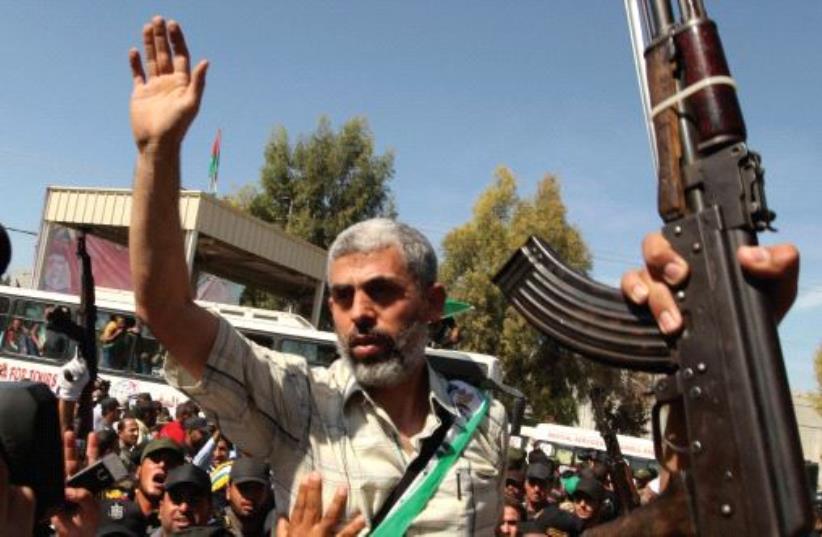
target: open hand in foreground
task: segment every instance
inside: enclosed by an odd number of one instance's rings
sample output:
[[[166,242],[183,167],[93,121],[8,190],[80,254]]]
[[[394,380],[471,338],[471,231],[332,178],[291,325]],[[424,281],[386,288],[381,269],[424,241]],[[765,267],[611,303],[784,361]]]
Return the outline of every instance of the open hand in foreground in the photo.
[[[337,533],[332,533],[344,514],[347,497],[347,489],[343,487],[338,488],[331,503],[325,513],[322,512],[322,481],[320,475],[316,473],[310,473],[300,484],[297,498],[292,510],[290,519],[280,518],[277,525],[276,537],[320,537],[336,535],[338,537],[352,537],[358,534],[365,526],[365,520],[362,515],[358,515],[350,521]]]

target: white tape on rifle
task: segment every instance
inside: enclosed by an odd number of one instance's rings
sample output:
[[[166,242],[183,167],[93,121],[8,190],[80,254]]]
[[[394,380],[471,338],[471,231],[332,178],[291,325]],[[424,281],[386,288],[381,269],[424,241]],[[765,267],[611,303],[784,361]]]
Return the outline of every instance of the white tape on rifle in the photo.
[[[675,105],[683,101],[704,88],[715,85],[727,85],[736,89],[737,85],[733,77],[721,75],[723,76],[714,76],[705,78],[691,85],[672,95],[653,107],[651,114],[652,121],[659,114],[666,109]]]

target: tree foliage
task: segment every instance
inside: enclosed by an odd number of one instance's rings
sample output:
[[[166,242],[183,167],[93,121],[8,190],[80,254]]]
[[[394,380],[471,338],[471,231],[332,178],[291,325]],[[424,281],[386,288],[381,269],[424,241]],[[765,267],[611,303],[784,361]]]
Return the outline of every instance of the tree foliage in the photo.
[[[393,176],[393,154],[389,151],[382,155],[375,154],[373,136],[364,117],[348,120],[336,133],[326,117],[321,117],[315,131],[307,136],[300,136],[295,144],[291,144],[286,130],[281,126],[276,128],[265,149],[265,160],[262,170],[259,190],[250,197],[248,208],[253,215],[267,221],[279,224],[290,234],[303,238],[320,247],[327,248],[339,232],[355,222],[378,216],[395,217],[394,201],[388,184]]]
[[[290,234],[304,239],[325,249],[341,231],[352,224],[373,217],[393,217],[396,213],[389,183],[394,174],[393,155],[389,150],[381,155],[375,153],[374,138],[366,119],[359,117],[349,120],[336,132],[327,117],[321,117],[314,133],[301,136],[292,144],[285,128],[281,126],[275,128],[266,146],[259,184],[245,185],[225,198],[228,202],[266,221],[277,224]],[[281,310],[289,305],[282,299],[259,289],[246,288],[241,299],[242,304]]]
[[[638,433],[647,419],[647,411],[634,377],[625,372],[606,368],[571,356],[555,342],[539,334],[510,306],[490,279],[516,249],[522,245],[529,235],[536,234],[547,240],[569,266],[584,273],[591,268],[591,257],[579,231],[566,220],[566,209],[561,198],[559,180],[548,174],[539,182],[534,196],[525,200],[518,195],[516,178],[508,168],[500,167],[495,171],[493,184],[481,194],[474,206],[471,220],[449,232],[443,240],[444,257],[440,275],[453,298],[471,303],[476,308],[460,318],[463,348],[498,356],[503,364],[506,382],[520,388],[525,394],[536,420],[571,424],[577,421],[578,402],[587,399],[590,386],[595,383],[605,386],[615,404],[620,432]]]

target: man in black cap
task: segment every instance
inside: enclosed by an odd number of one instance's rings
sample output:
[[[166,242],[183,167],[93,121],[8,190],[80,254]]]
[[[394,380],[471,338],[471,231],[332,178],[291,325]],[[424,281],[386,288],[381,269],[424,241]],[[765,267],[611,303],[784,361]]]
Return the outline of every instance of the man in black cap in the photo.
[[[574,506],[574,514],[581,522],[583,528],[591,527],[600,522],[600,516],[603,503],[606,496],[606,490],[602,484],[597,480],[591,477],[583,476],[579,480],[575,489],[571,496]]]
[[[140,462],[136,474],[137,486],[134,499],[146,520],[149,527],[154,528],[159,527],[158,510],[164,494],[167,476],[171,470],[180,466],[184,461],[184,453],[182,447],[169,438],[160,438],[148,442],[143,449],[140,458]]]
[[[96,533],[96,537],[118,537],[122,536],[131,537],[143,537],[146,533],[146,520],[136,503],[126,500],[102,500],[100,503],[100,524]]]
[[[274,510],[274,501],[271,487],[269,466],[260,460],[249,458],[239,458],[232,463],[227,490],[228,505],[225,511],[226,527],[237,537],[261,536],[265,534],[265,521],[270,512]]]
[[[524,499],[524,490],[525,474],[522,470],[509,468],[506,473],[505,486],[504,492],[506,497],[522,503]]]
[[[129,536],[134,535],[145,536],[160,527],[158,511],[164,493],[167,476],[171,470],[183,463],[183,450],[179,445],[167,438],[152,440],[143,446],[139,456],[139,465],[136,471],[136,487],[134,491],[133,500],[125,495],[114,497],[110,491],[101,504],[101,525],[96,535],[117,536],[124,535]]]
[[[573,502],[574,512],[570,513],[561,509],[555,504],[548,504],[532,522],[541,534],[556,535],[563,535],[569,537],[577,537],[586,529],[600,523],[600,512],[606,490],[600,482],[589,476],[582,476],[577,483],[571,496]]]
[[[153,533],[151,537],[167,537],[187,529],[207,525],[211,516],[211,482],[207,473],[203,470],[190,463],[185,463],[171,470],[166,478],[164,492],[159,509],[159,518],[161,526]]]
[[[529,519],[533,519],[538,517],[547,504],[547,494],[549,489],[550,481],[553,477],[552,470],[547,464],[539,463],[529,464],[526,474],[525,487],[525,507]]]

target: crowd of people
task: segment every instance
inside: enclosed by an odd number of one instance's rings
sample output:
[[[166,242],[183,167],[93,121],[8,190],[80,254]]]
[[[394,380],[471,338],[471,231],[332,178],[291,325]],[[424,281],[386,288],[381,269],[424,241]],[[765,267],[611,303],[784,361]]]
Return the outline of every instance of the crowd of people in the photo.
[[[70,528],[59,517],[53,520],[51,531],[57,535],[137,536],[204,535],[267,536],[292,534],[276,528],[278,521],[289,514],[277,509],[273,485],[275,477],[266,462],[243,453],[203,415],[198,405],[190,399],[179,404],[172,411],[145,392],[120,401],[108,395],[108,383],[98,378],[94,391],[94,432],[86,448],[90,463],[109,454],[116,454],[128,472],[126,479],[115,483],[88,500],[96,513],[77,522]],[[494,534],[498,537],[524,537],[528,536],[577,537],[587,530],[615,519],[629,511],[615,492],[605,453],[582,450],[576,454],[573,465],[565,465],[547,455],[539,445],[528,451],[508,447],[502,507]],[[641,506],[653,502],[660,492],[660,476],[654,465],[633,469],[633,483]],[[822,496],[815,500],[817,527],[822,523]],[[332,524],[320,535],[332,535]],[[83,528],[80,534],[69,530]]]
[[[172,419],[169,409],[146,393],[121,401],[107,395],[107,382],[101,381],[95,386],[94,427],[95,453],[90,457],[98,459],[110,453],[116,454],[129,473],[127,478],[113,485],[98,495],[99,517],[98,535],[140,535],[164,536],[174,534],[191,527],[204,527],[230,535],[245,536],[270,535],[277,519],[269,465],[265,461],[244,455],[211,423],[203,416],[197,404],[189,399],[177,405]]]
[[[540,447],[535,447],[526,456],[523,450],[510,448],[508,452],[508,463],[505,478],[505,502],[496,533],[497,537],[514,537],[525,535],[578,536],[586,529],[612,520],[621,514],[626,513],[630,506],[621,505],[614,488],[606,461],[607,455],[594,451],[580,451],[574,465],[562,465],[556,459],[550,458]],[[659,493],[659,475],[655,467],[649,466],[635,469],[632,476],[638,499],[643,505],[651,502]]]

